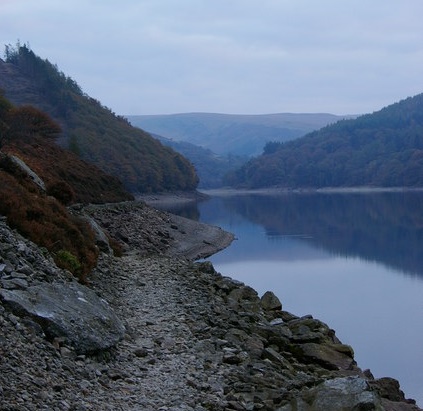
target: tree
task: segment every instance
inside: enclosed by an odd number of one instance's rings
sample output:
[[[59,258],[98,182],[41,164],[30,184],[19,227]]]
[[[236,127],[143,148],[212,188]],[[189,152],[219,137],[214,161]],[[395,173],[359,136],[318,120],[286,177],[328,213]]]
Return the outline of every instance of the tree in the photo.
[[[275,141],[271,141],[266,143],[263,150],[263,154],[266,155],[272,154],[274,153],[281,148],[282,144],[279,142]]]

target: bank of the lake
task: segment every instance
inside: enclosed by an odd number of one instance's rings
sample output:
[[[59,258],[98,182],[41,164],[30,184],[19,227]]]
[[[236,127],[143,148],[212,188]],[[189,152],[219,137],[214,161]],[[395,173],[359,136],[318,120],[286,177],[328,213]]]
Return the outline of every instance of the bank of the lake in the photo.
[[[120,259],[104,253],[91,279],[91,289],[112,308],[125,327],[123,339],[110,349],[94,353],[81,351],[81,346],[74,345],[75,340],[54,334],[59,329],[49,326],[55,317],[45,312],[34,312],[31,316],[25,315],[25,295],[48,284],[63,288],[74,283],[65,272],[60,271],[43,251],[11,230],[4,220],[0,221],[0,261],[1,287],[0,322],[2,329],[0,365],[1,409],[121,410],[251,410],[255,409],[288,411],[301,409],[326,411],[343,409],[418,410],[410,401],[406,401],[396,381],[390,378],[376,379],[356,366],[351,347],[342,343],[330,327],[311,316],[300,317],[283,310],[277,297],[270,293],[260,296],[252,288],[217,273],[209,263],[196,263],[192,260],[216,251],[230,242],[231,236],[216,227],[212,228],[156,211],[142,204],[127,203],[118,205],[89,207],[84,211],[110,235],[124,244],[124,254]],[[75,308],[82,319],[86,302],[80,287]],[[101,244],[103,251],[107,249],[102,236]],[[105,318],[98,320],[99,325],[104,324]],[[187,237],[182,244],[179,237]]]
[[[215,191],[210,201],[182,208],[176,205],[172,210],[233,231],[238,239],[229,248],[210,258],[218,270],[250,285],[261,293],[269,289],[280,297],[286,309],[299,315],[312,314],[325,321],[335,328],[343,341],[353,345],[360,366],[370,366],[377,376],[391,375],[399,379],[408,395],[423,401],[421,382],[423,377],[422,354],[421,349],[423,322],[421,309],[423,253],[421,240],[422,214],[421,190],[379,189],[356,188],[352,190],[343,190],[282,192],[273,190],[245,191]]]

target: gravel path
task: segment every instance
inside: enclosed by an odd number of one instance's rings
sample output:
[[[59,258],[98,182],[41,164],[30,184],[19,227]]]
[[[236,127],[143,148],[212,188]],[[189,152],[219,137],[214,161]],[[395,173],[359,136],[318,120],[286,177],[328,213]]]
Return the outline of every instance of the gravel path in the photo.
[[[134,256],[124,256],[117,268],[120,274],[109,282],[107,272],[98,271],[96,285],[115,308],[119,316],[126,319],[127,337],[118,346],[119,356],[109,364],[116,374],[115,381],[108,379],[108,384],[113,385],[103,398],[104,404],[114,404],[110,409],[165,410],[204,410],[206,406],[218,410],[223,401],[223,384],[218,374],[208,373],[205,369],[205,361],[199,349],[200,340],[195,335],[198,324],[192,314],[201,315],[201,306],[207,306],[204,290],[192,287],[198,280],[192,267],[186,262],[171,261],[165,257],[155,257],[139,259]]]

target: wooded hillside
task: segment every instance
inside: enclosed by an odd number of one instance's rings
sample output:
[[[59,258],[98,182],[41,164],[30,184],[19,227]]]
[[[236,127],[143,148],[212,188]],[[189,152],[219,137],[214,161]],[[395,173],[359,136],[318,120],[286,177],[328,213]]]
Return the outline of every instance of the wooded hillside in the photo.
[[[57,66],[37,56],[25,45],[18,44],[16,47],[6,46],[5,61],[0,60],[0,86],[9,100],[17,106],[30,104],[48,113],[59,123],[63,130],[58,142],[62,147],[70,149],[82,159],[94,164],[103,170],[121,179],[128,190],[140,193],[176,190],[192,190],[196,188],[198,181],[193,165],[181,155],[152,138],[149,134],[133,127],[123,118],[116,115],[98,101],[86,95],[74,80],[58,70]]]
[[[362,116],[353,120],[344,120],[311,133],[297,140],[285,143],[268,143],[264,150],[264,154],[251,160],[240,169],[227,176],[226,184],[239,187],[269,187],[274,186],[291,188],[300,187],[349,187],[353,186],[414,187],[423,185],[423,93],[389,106],[375,113]]]
[[[198,187],[201,189],[209,189],[222,187],[222,178],[229,172],[237,169],[248,161],[250,157],[231,155],[219,155],[208,149],[187,142],[171,140],[155,134],[151,134],[166,146],[168,146],[178,152],[191,161],[195,168],[199,179],[199,183]]]

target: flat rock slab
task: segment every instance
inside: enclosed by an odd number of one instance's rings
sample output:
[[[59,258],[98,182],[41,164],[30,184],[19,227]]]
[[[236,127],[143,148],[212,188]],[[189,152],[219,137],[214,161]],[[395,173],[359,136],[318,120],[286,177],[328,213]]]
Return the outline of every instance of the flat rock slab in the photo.
[[[208,257],[229,246],[234,239],[234,235],[224,230],[219,227],[206,224],[175,215],[169,214],[170,224],[170,233],[174,241],[172,241],[169,248],[166,253],[167,255],[186,258],[190,260],[196,260]]]
[[[29,287],[24,290],[12,290],[0,289],[0,296],[5,303],[12,307],[13,311],[20,316],[28,316],[41,325],[46,336],[51,339],[58,337],[64,338],[66,342],[74,347],[77,352],[84,353],[94,352],[110,348],[123,338],[125,328],[106,301],[98,297],[96,293],[88,288],[76,282],[68,283],[55,283]]]

